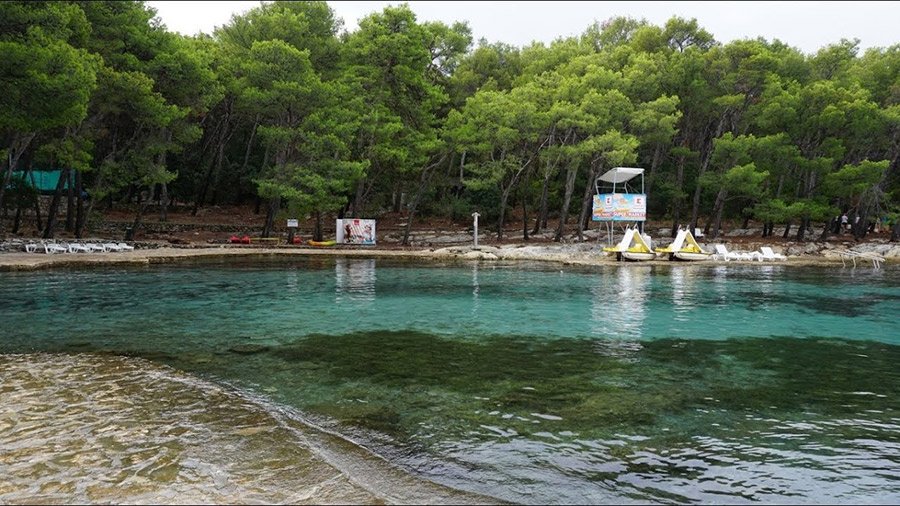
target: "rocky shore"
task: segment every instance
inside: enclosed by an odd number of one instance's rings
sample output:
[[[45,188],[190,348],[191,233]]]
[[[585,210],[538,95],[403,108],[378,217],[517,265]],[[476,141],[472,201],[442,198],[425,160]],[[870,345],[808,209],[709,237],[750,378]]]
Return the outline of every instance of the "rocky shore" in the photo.
[[[25,252],[23,240],[8,240],[0,244],[0,271],[29,270],[66,266],[86,267],[108,265],[148,265],[207,259],[215,260],[264,258],[269,259],[288,258],[296,256],[333,256],[406,258],[443,260],[518,261],[539,261],[578,265],[593,265],[616,264],[615,258],[602,252],[603,243],[596,240],[578,243],[561,243],[484,245],[474,248],[471,244],[439,247],[418,247],[402,248],[390,245],[383,247],[338,246],[327,248],[317,248],[301,246],[281,246],[267,247],[252,245],[202,244],[169,245],[150,242],[135,242],[136,250],[125,252],[66,253],[50,254]],[[897,263],[900,259],[900,244],[875,239],[864,243],[834,242],[786,243],[772,246],[775,252],[788,256],[786,263],[792,265],[840,264],[849,260],[848,254],[873,254],[884,258],[887,263]],[[733,251],[754,251],[770,242],[744,242],[727,246]],[[706,251],[713,251],[713,243],[700,242]],[[660,259],[644,263],[667,264],[669,260]]]

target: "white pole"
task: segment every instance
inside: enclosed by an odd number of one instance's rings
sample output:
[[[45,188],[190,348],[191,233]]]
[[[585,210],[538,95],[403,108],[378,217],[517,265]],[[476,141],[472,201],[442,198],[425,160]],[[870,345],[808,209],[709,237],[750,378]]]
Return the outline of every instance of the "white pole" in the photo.
[[[476,212],[471,214],[474,218],[474,249],[478,249],[478,218],[480,214]]]

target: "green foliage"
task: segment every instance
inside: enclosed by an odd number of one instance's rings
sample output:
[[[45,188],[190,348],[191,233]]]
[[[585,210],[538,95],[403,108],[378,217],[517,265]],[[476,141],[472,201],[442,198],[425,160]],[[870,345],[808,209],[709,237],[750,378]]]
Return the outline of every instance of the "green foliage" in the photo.
[[[826,176],[826,186],[829,194],[849,198],[858,197],[873,188],[881,182],[890,162],[886,160],[875,162],[865,160],[857,164],[847,164],[839,170]]]
[[[759,38],[720,43],[696,21],[673,17],[659,27],[643,19],[619,17],[588,25],[581,34],[521,47],[481,39],[473,49],[471,29],[463,22],[419,21],[407,5],[389,6],[364,18],[353,32],[341,33],[342,24],[326,2],[267,2],[233,18],[210,36],[185,37],[169,32],[142,1],[47,2],[0,2],[0,131],[3,179],[21,159],[53,163],[76,170],[94,197],[134,195],[163,183],[181,200],[238,202],[255,197],[282,201],[295,215],[316,212],[379,213],[395,193],[433,199],[455,193],[420,209],[457,218],[475,208],[489,221],[503,221],[504,212],[523,203],[531,214],[542,206],[577,210],[592,190],[590,179],[598,170],[623,165],[644,167],[652,184],[651,212],[684,219],[687,205],[728,219],[751,209],[755,218],[770,222],[829,219],[837,206],[887,213],[896,208],[900,187],[896,164],[900,149],[900,46],[870,49],[860,56],[858,41],[841,40],[809,56],[781,42]]]

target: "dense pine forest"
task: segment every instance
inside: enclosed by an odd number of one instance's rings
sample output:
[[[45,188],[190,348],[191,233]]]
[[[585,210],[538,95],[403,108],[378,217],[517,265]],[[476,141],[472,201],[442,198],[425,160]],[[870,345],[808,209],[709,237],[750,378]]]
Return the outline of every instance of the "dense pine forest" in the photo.
[[[725,221],[756,224],[765,236],[777,235],[801,241],[825,239],[845,212],[859,240],[872,222],[892,226],[892,240],[900,237],[900,45],[860,51],[858,41],[840,40],[809,55],[776,40],[753,39],[721,43],[695,21],[672,17],[662,27],[627,17],[590,23],[579,36],[520,47],[473,38],[467,23],[420,22],[407,6],[388,7],[361,20],[358,29],[348,33],[325,2],[278,2],[262,4],[207,35],[185,36],[168,31],[149,6],[133,1],[0,2],[0,231],[16,233],[27,219],[49,237],[63,229],[79,237],[89,232],[93,216],[115,207],[132,210],[135,228],[148,219],[164,220],[174,205],[194,213],[210,205],[252,205],[267,218],[261,235],[268,236],[286,215],[315,219],[318,237],[334,217],[374,217],[401,212],[408,229],[425,216],[467,221],[475,210],[499,238],[515,219],[522,238],[551,230],[557,241],[589,226],[595,178],[614,166],[644,167],[651,218],[704,229],[709,237],[720,235]],[[30,171],[62,170],[48,208],[42,211],[36,189],[26,183]]]

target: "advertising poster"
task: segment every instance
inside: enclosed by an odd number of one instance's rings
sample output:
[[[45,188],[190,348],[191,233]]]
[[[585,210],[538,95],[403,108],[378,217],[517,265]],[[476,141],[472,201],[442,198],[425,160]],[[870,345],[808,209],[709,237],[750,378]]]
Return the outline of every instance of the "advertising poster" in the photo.
[[[646,198],[645,194],[625,194],[615,193],[613,194],[602,194],[593,196],[593,206],[592,221],[646,221]]]
[[[367,219],[336,219],[336,242],[339,244],[351,244],[372,245],[376,245],[375,224],[375,220]]]

